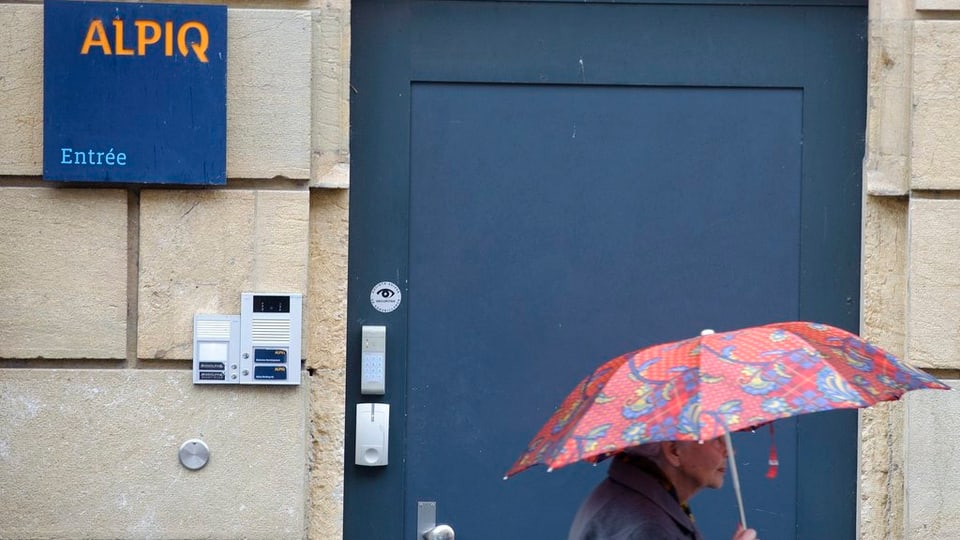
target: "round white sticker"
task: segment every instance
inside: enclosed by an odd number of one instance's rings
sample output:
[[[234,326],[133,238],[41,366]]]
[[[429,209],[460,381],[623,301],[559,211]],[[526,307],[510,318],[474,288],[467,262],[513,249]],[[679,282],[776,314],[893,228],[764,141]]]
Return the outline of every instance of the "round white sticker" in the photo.
[[[391,282],[385,281],[375,285],[371,291],[370,296],[370,300],[373,307],[380,312],[387,313],[394,311],[399,305],[401,301],[401,293],[397,285]]]

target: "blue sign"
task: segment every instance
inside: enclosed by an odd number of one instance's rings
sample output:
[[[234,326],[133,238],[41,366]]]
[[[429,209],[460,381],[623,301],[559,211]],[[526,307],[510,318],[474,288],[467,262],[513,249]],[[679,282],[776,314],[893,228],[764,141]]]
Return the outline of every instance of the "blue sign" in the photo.
[[[50,0],[44,1],[44,118],[43,175],[46,180],[66,181],[156,183],[218,185],[226,183],[226,81],[227,11],[225,6],[120,3]]]

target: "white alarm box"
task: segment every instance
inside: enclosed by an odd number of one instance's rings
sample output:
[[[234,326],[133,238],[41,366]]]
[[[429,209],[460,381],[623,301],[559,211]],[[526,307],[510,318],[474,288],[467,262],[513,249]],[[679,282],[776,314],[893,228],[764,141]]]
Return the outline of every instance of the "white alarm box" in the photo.
[[[298,293],[241,293],[239,379],[240,384],[277,385],[299,385],[301,376],[302,295]]]
[[[194,318],[193,381],[196,384],[237,384],[239,380],[240,334],[240,317],[236,315],[196,314]]]
[[[356,431],[355,464],[363,466],[384,466],[388,464],[389,442],[389,419],[390,405],[383,403],[356,403]]]

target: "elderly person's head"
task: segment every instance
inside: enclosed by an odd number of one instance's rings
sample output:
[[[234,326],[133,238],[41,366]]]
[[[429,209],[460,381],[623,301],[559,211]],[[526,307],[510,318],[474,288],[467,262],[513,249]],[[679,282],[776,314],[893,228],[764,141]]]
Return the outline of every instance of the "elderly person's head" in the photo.
[[[660,469],[673,485],[681,502],[685,502],[703,487],[722,488],[727,462],[727,450],[722,437],[705,441],[671,441],[647,443],[624,450],[625,454],[649,459]]]

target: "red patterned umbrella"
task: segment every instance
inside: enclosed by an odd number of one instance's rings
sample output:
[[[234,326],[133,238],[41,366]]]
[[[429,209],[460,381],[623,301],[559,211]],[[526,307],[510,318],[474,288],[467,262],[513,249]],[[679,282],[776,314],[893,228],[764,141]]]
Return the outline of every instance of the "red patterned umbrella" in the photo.
[[[937,379],[902,362],[889,353],[844,330],[822,324],[802,322],[785,322],[721,333],[714,333],[631,352],[608,361],[581,382],[569,395],[533,439],[524,453],[506,474],[507,478],[536,464],[546,464],[551,470],[582,460],[595,462],[622,449],[648,442],[674,440],[706,440],[785,417],[834,409],[866,407],[879,402],[898,399],[906,391],[917,389],[950,389]]]

